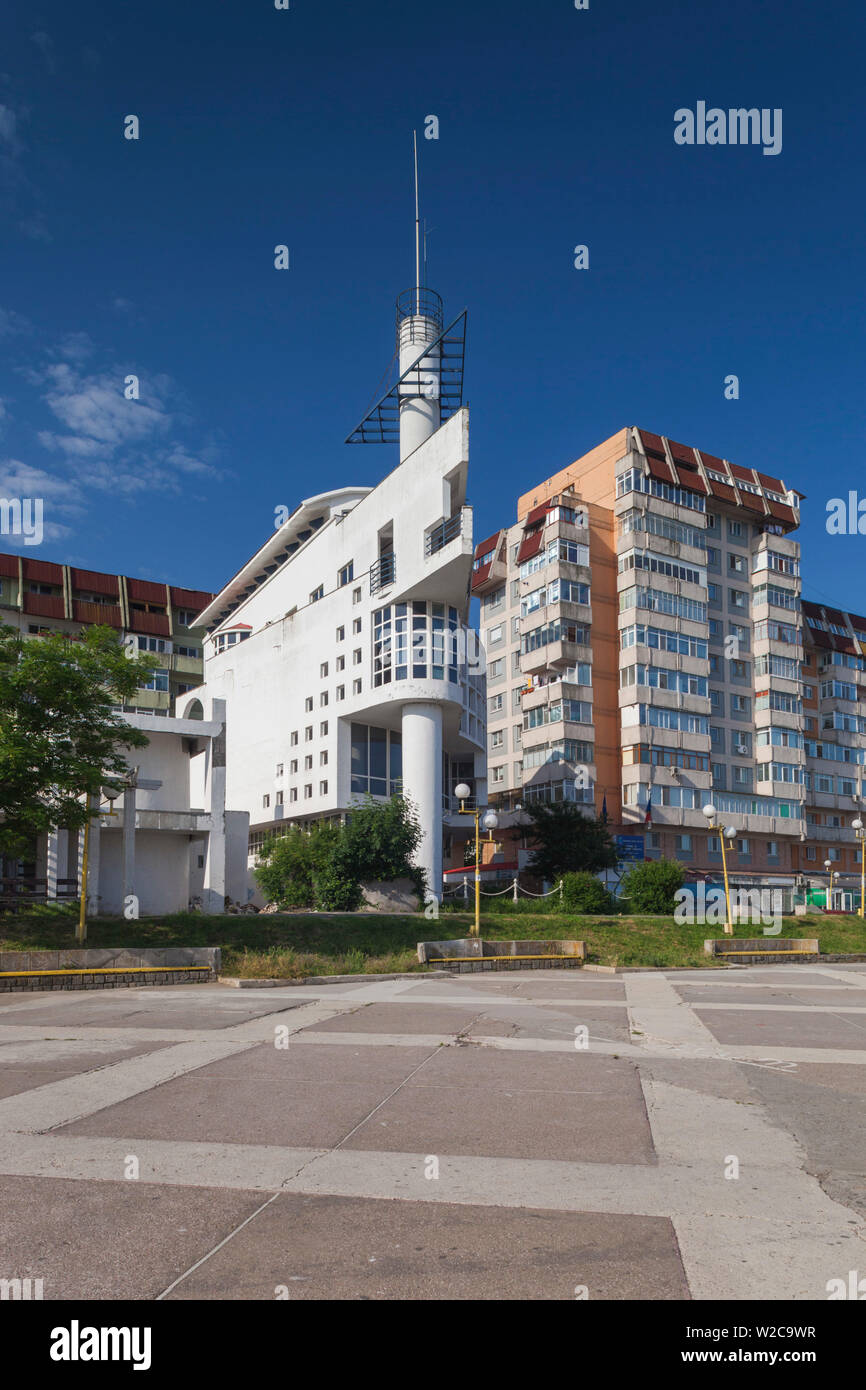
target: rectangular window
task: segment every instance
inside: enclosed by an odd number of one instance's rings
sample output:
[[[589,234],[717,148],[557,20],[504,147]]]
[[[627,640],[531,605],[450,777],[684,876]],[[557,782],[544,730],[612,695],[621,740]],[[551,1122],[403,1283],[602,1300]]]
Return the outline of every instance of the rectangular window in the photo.
[[[345,639],[345,625],[339,625],[336,629],[336,639],[338,642]]]
[[[298,791],[296,787],[292,787],[290,790],[290,802],[296,802],[298,798]]]
[[[342,654],[336,658],[336,672],[342,672],[345,668],[345,658]]]
[[[322,780],[319,784],[319,793],[323,796],[327,795],[328,791],[328,780]]]
[[[362,681],[360,678],[353,681],[353,694],[357,695],[361,693],[362,689]]]
[[[336,690],[336,697],[337,701],[341,701],[345,699],[345,685],[339,685]]]
[[[293,759],[290,764],[290,775],[295,775],[298,771],[298,759]]]
[[[270,794],[264,794],[262,800],[262,805],[265,810],[270,807]]]
[[[305,697],[305,712],[312,712],[314,704],[313,696]]]
[[[315,590],[310,593],[309,599],[310,603],[314,603],[320,600],[324,597],[324,585],[320,584]]]
[[[320,729],[320,736],[324,737],[328,735],[328,720],[321,722],[319,727]]]
[[[284,802],[284,794],[282,790],[281,790],[276,793],[276,800],[275,802],[276,806],[283,806]]]
[[[313,726],[305,726],[305,741],[311,741],[313,738]]]
[[[328,675],[328,662],[324,662],[320,664],[320,678],[325,679]]]
[[[357,618],[353,620],[352,630],[355,635],[359,634],[362,630],[362,618]]]
[[[359,604],[362,599],[362,590],[360,586],[353,589],[353,595],[352,597],[353,605]]]
[[[298,731],[292,731],[290,735],[290,746],[297,746],[299,737]]]
[[[354,568],[353,561],[351,560],[338,570],[338,587],[343,587],[350,583],[354,577]]]

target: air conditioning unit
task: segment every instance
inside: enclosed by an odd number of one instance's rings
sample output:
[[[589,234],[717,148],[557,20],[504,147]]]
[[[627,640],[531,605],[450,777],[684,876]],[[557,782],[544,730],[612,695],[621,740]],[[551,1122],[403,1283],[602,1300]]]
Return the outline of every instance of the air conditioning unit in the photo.
[[[736,746],[736,751],[738,755],[744,756],[749,755],[750,751],[749,746],[741,744]]]

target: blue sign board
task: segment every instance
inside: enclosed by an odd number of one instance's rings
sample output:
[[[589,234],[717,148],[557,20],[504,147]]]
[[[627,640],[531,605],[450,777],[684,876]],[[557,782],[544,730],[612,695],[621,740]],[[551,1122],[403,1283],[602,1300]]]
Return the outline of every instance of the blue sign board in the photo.
[[[643,861],[645,857],[644,836],[619,835],[613,837],[617,850],[618,857],[620,862],[626,862]]]

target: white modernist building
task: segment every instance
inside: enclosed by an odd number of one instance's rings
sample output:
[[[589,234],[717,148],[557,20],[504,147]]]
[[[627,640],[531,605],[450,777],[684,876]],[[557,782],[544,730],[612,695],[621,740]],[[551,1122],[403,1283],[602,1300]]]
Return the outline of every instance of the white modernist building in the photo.
[[[443,821],[457,806],[452,789],[469,779],[481,804],[486,801],[484,660],[468,624],[473,549],[471,508],[467,506],[468,410],[462,407],[462,336],[442,327],[441,302],[431,291],[414,289],[398,301],[399,378],[353,435],[352,441],[400,442],[400,463],[377,487],[351,486],[320,494],[302,502],[196,620],[206,627],[202,699],[223,701],[227,711],[226,802],[250,813],[250,866],[264,838],[282,823],[343,815],[366,794],[385,798],[400,787],[419,812],[424,837],[418,857],[433,895],[442,895]]]
[[[90,827],[87,880],[87,914],[135,917],[180,911],[197,904],[207,913],[223,913],[225,901],[247,903],[247,849],[249,818],[246,814],[225,809],[225,705],[184,697],[184,717],[160,717],[150,714],[125,714],[127,723],[148,735],[147,746],[128,750],[128,774],[106,789]],[[33,869],[48,901],[77,896],[83,869],[83,832],[58,829],[37,837]]]

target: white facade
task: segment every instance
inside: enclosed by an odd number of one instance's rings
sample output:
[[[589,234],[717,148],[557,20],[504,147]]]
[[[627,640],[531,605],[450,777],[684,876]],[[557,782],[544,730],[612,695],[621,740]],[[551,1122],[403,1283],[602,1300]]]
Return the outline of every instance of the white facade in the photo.
[[[228,803],[250,813],[251,859],[267,833],[281,822],[341,815],[366,794],[385,797],[401,786],[418,811],[425,836],[418,860],[436,897],[442,886],[443,813],[450,809],[453,786],[464,777],[474,782],[479,802],[486,801],[483,655],[467,625],[473,549],[471,508],[465,505],[468,461],[468,411],[463,407],[440,427],[428,416],[429,433],[376,488],[347,487],[305,500],[196,620],[207,628],[203,698],[224,701],[227,709],[226,794]]]
[[[225,810],[225,706],[216,700],[205,704],[185,698],[185,718],[127,714],[127,722],[149,736],[147,746],[128,750],[129,781],[111,805],[103,796],[100,814],[92,819],[89,838],[87,885],[87,915],[142,917],[187,910],[194,903],[210,914],[223,912],[226,898],[244,904],[248,899],[246,860],[249,820],[245,813]],[[57,830],[38,838],[36,873],[45,878],[48,899],[65,895],[57,889],[81,878],[83,863],[83,833]]]

